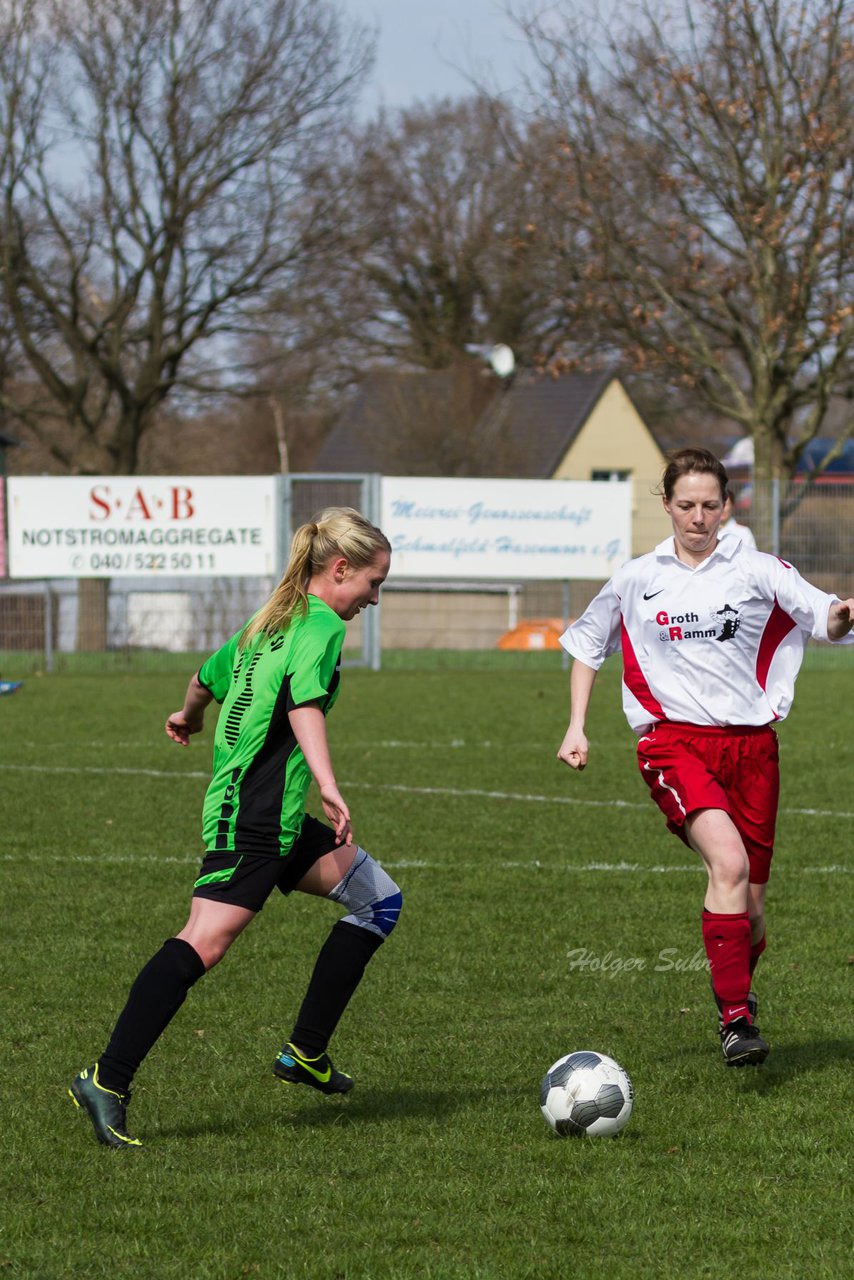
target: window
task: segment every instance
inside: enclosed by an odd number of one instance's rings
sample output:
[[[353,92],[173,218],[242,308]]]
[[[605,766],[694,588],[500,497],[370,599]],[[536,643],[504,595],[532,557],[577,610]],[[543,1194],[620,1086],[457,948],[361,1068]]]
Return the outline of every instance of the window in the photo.
[[[627,469],[593,469],[591,472],[591,480],[595,482],[602,482],[625,481],[631,479],[631,470]]]

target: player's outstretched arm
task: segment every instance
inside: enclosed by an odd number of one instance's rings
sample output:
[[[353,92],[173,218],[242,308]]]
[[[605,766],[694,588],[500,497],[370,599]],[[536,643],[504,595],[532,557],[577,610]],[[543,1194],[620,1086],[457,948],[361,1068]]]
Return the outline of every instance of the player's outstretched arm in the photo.
[[[843,639],[851,630],[854,625],[854,597],[847,600],[835,602],[830,606],[827,625],[828,637],[831,641],[837,641]]]
[[[165,731],[170,738],[179,745],[188,745],[190,736],[201,731],[203,727],[205,710],[214,697],[199,681],[195,672],[188,685],[184,705],[181,710],[169,716],[165,725]]]
[[[570,722],[556,757],[578,771],[585,769],[588,761],[589,745],[585,733],[586,717],[593,685],[597,674],[596,670],[575,659],[573,665],[570,680]]]

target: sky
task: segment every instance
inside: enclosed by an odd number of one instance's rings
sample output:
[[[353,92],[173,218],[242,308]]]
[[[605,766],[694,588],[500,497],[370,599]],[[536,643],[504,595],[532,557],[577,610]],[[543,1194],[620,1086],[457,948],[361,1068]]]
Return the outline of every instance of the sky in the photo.
[[[338,0],[342,14],[378,31],[376,66],[363,98],[368,113],[382,106],[395,109],[434,97],[461,96],[472,91],[472,79],[505,93],[520,87],[525,71],[532,71],[532,59],[512,21],[506,15],[506,0]]]

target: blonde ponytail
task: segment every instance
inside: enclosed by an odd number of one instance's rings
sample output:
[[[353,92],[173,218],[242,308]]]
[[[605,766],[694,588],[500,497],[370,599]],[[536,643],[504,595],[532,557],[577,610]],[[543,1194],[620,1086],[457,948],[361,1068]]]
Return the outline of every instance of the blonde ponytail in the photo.
[[[344,557],[353,568],[361,568],[371,563],[380,551],[391,551],[390,543],[383,533],[355,509],[346,507],[330,507],[320,512],[310,521],[300,526],[293,536],[288,564],[281,580],[269,598],[245,629],[239,642],[241,649],[248,646],[261,636],[269,636],[285,631],[296,616],[304,616],[308,607],[307,589],[312,577],[337,556]]]

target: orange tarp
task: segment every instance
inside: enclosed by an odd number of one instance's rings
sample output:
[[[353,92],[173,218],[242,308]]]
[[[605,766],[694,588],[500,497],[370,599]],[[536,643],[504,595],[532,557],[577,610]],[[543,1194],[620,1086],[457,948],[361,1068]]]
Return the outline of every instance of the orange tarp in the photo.
[[[565,623],[560,618],[548,618],[546,619],[531,619],[520,622],[516,627],[502,635],[497,642],[497,648],[507,650],[560,650],[559,638],[565,629]]]

